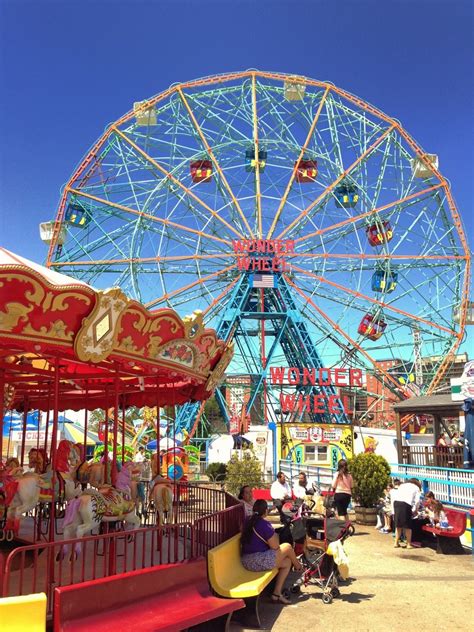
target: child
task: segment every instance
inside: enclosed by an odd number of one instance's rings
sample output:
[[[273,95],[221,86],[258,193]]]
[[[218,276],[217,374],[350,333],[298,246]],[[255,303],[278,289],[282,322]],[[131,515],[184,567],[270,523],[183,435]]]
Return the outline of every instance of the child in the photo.
[[[444,510],[443,506],[441,502],[437,500],[433,500],[430,504],[428,511],[428,515],[433,525],[440,528],[445,529],[449,529],[450,527],[449,523]]]

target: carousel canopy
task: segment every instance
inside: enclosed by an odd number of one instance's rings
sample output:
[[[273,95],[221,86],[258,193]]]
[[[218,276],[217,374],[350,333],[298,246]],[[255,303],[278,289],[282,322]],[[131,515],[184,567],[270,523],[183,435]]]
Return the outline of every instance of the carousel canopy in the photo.
[[[59,410],[106,408],[117,404],[117,397],[121,406],[163,406],[207,399],[222,377],[232,357],[233,348],[218,338],[215,331],[204,327],[200,311],[183,319],[172,309],[147,310],[142,304],[128,298],[119,288],[97,290],[82,282],[60,274],[0,248],[0,389],[4,391],[4,408],[49,410],[53,408],[56,387]]]

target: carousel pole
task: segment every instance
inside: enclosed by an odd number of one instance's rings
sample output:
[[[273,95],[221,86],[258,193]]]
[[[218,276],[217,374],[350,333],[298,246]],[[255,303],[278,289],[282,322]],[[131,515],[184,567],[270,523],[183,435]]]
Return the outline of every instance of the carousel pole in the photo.
[[[23,428],[21,446],[21,457],[20,464],[23,468],[24,462],[25,447],[26,439],[26,430],[27,424],[28,410],[29,404],[27,395],[25,396],[23,402]]]
[[[45,427],[44,450],[45,456],[48,452],[47,446],[48,440],[48,434],[50,421],[51,401],[51,381],[48,385],[47,411],[46,414]]]
[[[113,454],[112,458],[111,479],[111,483],[115,488],[117,473],[117,452],[118,430],[119,406],[119,372],[117,367],[116,369],[114,383],[114,409],[113,432]]]
[[[52,473],[52,486],[54,491],[56,480],[56,456],[57,438],[59,415],[59,399],[60,381],[59,358],[56,356],[54,364],[53,400],[53,425],[51,437],[51,444],[50,457]],[[49,533],[49,541],[52,542],[55,538],[55,501],[51,502],[50,514]]]
[[[104,428],[104,456],[103,454],[104,462],[104,482],[106,485],[109,481],[108,470],[108,441],[109,437],[108,428],[109,423],[108,406],[109,402],[108,393],[108,388],[106,385],[105,390],[105,399],[104,406],[105,404],[104,417],[105,421]]]
[[[122,466],[123,466],[125,459],[125,428],[126,416],[126,412],[125,397],[124,399],[123,397],[121,409],[122,407],[122,451],[121,462]]]
[[[85,404],[84,427],[84,434],[83,443],[82,458],[85,462],[86,458],[87,449],[88,427],[88,383],[86,380],[85,389]]]
[[[0,466],[3,462],[3,441],[4,419],[5,397],[5,373],[2,368],[0,371]]]

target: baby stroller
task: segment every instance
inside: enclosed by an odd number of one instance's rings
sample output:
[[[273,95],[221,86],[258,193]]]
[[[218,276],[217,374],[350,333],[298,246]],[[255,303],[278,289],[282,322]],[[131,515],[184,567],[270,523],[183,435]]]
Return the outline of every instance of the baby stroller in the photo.
[[[354,528],[350,521],[344,522],[331,517],[305,515],[304,510],[301,514],[301,520],[304,526],[304,536],[297,539],[297,527],[293,532],[295,536],[295,550],[300,556],[304,569],[301,575],[292,586],[290,590],[294,594],[300,592],[301,586],[314,585],[318,586],[323,592],[322,599],[323,603],[328,604],[332,602],[334,597],[339,597],[338,578],[347,578],[348,574],[347,558],[343,548],[344,541],[354,533]]]

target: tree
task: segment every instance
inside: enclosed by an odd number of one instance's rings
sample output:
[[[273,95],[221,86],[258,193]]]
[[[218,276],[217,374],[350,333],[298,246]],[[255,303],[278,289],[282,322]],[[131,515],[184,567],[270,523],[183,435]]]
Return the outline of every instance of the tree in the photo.
[[[225,483],[226,490],[230,493],[234,495],[238,494],[242,486],[247,485],[251,487],[261,487],[263,483],[262,469],[262,465],[255,455],[252,450],[246,450],[244,451],[234,452],[227,466],[227,471]]]

